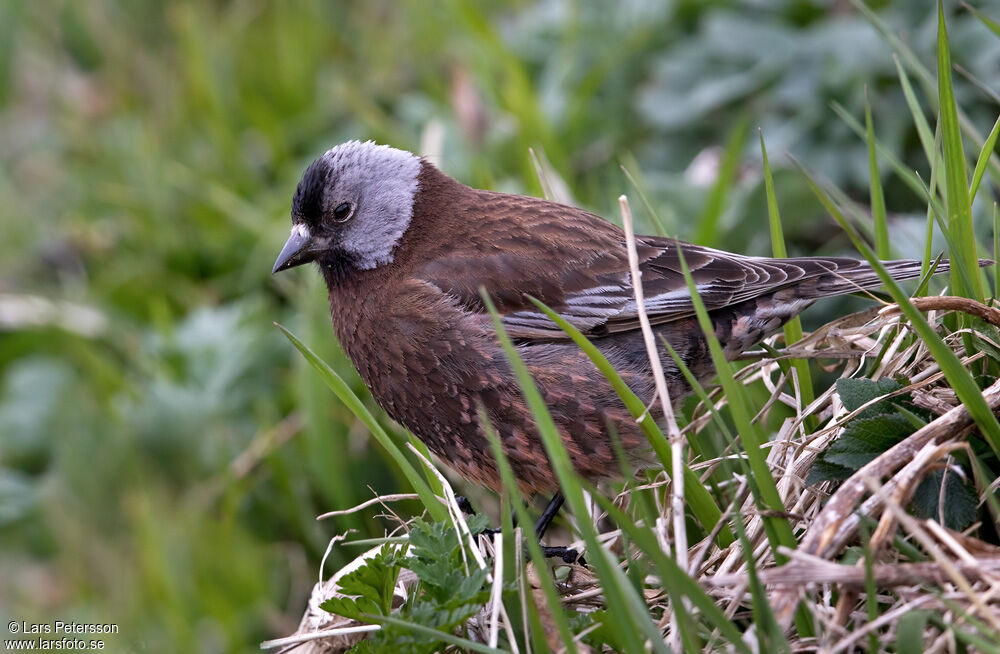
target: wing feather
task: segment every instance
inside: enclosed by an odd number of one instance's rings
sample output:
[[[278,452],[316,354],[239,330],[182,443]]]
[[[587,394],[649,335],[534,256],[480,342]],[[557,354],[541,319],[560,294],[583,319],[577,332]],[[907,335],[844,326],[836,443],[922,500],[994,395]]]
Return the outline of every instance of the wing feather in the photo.
[[[594,336],[636,329],[639,323],[623,231],[592,213],[538,199],[479,191],[479,202],[464,210],[469,228],[460,240],[466,246],[437,251],[412,274],[437,286],[470,310],[486,313],[477,289],[484,286],[502,314],[505,327],[515,339],[566,339],[565,333],[527,299],[528,294],[539,299],[580,330]],[[879,278],[866,263],[855,259],[815,257],[780,259],[743,256],[666,238],[642,236],[637,244],[646,311],[652,323],[659,324],[690,317],[695,311],[680,265],[681,251],[690,270],[698,292],[708,311],[719,309],[786,288],[794,288],[793,299],[803,302],[880,285]],[[919,276],[920,264],[914,261],[895,261],[886,263],[896,278]]]

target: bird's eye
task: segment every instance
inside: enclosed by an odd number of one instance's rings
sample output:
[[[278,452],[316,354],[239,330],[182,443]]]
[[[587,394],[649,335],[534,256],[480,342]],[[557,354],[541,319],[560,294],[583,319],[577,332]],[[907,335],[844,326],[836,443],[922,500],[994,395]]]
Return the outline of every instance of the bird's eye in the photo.
[[[353,212],[353,206],[349,203],[341,203],[333,210],[333,218],[338,222],[344,222],[350,218]]]

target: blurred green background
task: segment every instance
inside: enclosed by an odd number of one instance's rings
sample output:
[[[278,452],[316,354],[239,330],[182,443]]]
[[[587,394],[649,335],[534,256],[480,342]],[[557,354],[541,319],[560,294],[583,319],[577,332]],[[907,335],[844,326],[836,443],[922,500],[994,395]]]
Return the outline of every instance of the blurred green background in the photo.
[[[615,219],[618,194],[635,192],[618,166],[634,172],[672,234],[741,252],[770,253],[756,128],[764,130],[792,254],[850,252],[847,241],[820,208],[784,153],[790,153],[867,205],[867,148],[830,109],[835,101],[861,119],[866,84],[871,94],[878,137],[927,179],[927,170],[884,38],[850,2],[758,0],[752,3],[630,0],[602,3],[543,0],[505,3],[394,1],[40,2],[5,0],[0,12],[0,619],[115,622],[122,632],[105,640],[111,651],[245,651],[295,628],[330,537],[351,528],[361,536],[383,535],[376,509],[318,524],[315,515],[405,488],[395,469],[271,324],[283,322],[361,388],[332,335],[322,283],[312,269],[271,277],[270,266],[288,231],[290,199],[300,173],[313,158],[341,140],[369,138],[430,155],[446,172],[471,185],[540,195],[541,189],[527,148],[533,147],[565,184],[561,197]],[[1000,72],[1000,43],[975,17],[948,2],[953,60],[986,88],[956,74],[958,101],[984,134],[996,117]],[[935,3],[899,1],[868,5],[934,70]],[[921,256],[925,205],[884,169],[895,255]],[[840,310],[830,302],[808,314],[807,327]],[[327,572],[352,556],[352,550],[333,549]],[[997,5],[975,3],[997,18]]]

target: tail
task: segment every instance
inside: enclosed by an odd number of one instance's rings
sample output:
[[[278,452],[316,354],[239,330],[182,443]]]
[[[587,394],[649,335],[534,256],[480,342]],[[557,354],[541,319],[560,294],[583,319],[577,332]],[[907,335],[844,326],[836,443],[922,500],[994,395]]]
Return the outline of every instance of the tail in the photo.
[[[804,300],[812,300],[852,293],[880,287],[883,283],[881,278],[868,262],[862,260],[842,258],[808,257],[804,258],[783,260],[808,269],[811,273],[795,285],[795,297]],[[921,277],[923,273],[923,262],[916,260],[889,260],[881,263],[894,280],[901,281]],[[934,275],[950,271],[950,261],[940,260],[934,270]],[[979,259],[979,267],[993,265],[993,260]]]
[[[716,310],[716,335],[723,344],[727,358],[732,359],[779,329],[789,320],[819,299],[863,291],[881,286],[883,281],[867,261],[845,258],[806,257],[794,259],[761,259],[760,263],[800,274],[799,279],[783,286]],[[906,280],[922,276],[922,262],[915,260],[894,260],[881,262],[894,280]],[[950,270],[949,261],[941,260],[933,271],[936,275]],[[979,260],[980,266],[992,265],[993,261]]]

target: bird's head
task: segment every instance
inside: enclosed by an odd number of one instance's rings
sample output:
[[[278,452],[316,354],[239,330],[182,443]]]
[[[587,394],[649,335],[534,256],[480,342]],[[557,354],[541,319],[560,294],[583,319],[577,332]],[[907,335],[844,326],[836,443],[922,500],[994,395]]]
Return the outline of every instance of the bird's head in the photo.
[[[292,231],[275,262],[272,273],[313,261],[343,269],[368,270],[391,263],[393,252],[411,222],[421,160],[411,153],[370,142],[351,141],[332,148],[308,167],[298,185],[292,203]]]

